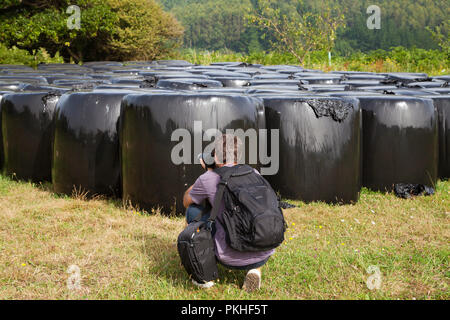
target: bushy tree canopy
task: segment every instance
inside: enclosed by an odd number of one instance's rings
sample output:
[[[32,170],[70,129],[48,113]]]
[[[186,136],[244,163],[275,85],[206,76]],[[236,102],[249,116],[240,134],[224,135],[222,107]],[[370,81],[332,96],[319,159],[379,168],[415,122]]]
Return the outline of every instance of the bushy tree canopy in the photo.
[[[58,52],[67,59],[71,58],[76,61],[115,59],[135,60],[140,59],[153,59],[162,56],[176,44],[178,38],[182,35],[183,29],[172,15],[167,13],[153,0],[36,0],[32,1],[24,0],[8,0],[0,6],[0,41],[10,47],[15,46],[23,49],[32,50],[45,47],[52,55]],[[70,5],[77,5],[81,10],[81,20],[80,29],[69,29],[67,23],[70,16],[66,11]]]
[[[283,52],[288,52],[297,58],[299,63],[302,64],[305,57],[312,51],[329,51],[333,48],[337,30],[339,26],[343,25],[344,19],[344,15],[335,6],[328,6],[319,14],[304,10],[303,1],[297,0],[296,6],[291,10],[287,10],[279,6],[276,0],[258,0],[256,10],[251,10],[248,18],[251,23],[255,24],[271,33],[277,41],[271,45],[279,50]]]
[[[183,33],[183,29],[181,26],[171,14],[163,11],[159,4],[151,0],[107,0],[113,11],[118,19],[118,23],[113,34],[113,39],[110,43],[111,47],[111,57],[120,60],[124,60],[132,58],[136,60],[150,60],[167,55],[173,49],[180,43],[179,41]]]

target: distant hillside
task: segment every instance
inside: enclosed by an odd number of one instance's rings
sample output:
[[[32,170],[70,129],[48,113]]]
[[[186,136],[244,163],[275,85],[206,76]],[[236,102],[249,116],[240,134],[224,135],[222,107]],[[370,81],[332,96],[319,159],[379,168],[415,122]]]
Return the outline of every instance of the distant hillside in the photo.
[[[388,49],[393,46],[416,47],[428,49],[437,48],[437,45],[426,29],[427,26],[433,27],[439,25],[450,16],[450,2],[445,0],[315,0],[303,0],[302,10],[319,11],[330,2],[337,3],[346,13],[346,29],[340,31],[336,45],[336,49],[342,54],[348,54],[356,50],[366,51],[378,49]],[[257,0],[159,0],[166,9],[174,13],[177,18],[185,27],[184,46],[189,47],[214,50],[225,48],[241,52],[248,52],[261,49],[269,49],[270,45],[268,39],[263,39],[263,33],[253,27],[247,27],[245,20],[245,8],[254,6]],[[369,15],[365,12],[370,5],[378,5],[381,9],[381,30],[369,30],[366,25]],[[287,12],[298,7],[298,1],[292,0],[280,0],[276,2]]]

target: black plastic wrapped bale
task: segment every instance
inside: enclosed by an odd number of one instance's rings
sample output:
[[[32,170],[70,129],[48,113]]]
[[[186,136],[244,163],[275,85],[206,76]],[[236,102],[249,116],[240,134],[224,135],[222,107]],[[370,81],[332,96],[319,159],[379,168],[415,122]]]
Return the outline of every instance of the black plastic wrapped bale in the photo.
[[[237,72],[246,74],[251,77],[264,73],[266,73],[269,71],[258,68],[235,68],[231,67],[233,68],[228,68],[225,70],[230,71]]]
[[[259,79],[255,80],[251,80],[250,83],[251,86],[256,86],[267,85],[272,86],[270,85],[277,86],[281,86],[279,85],[288,86],[298,86],[302,84],[306,84],[309,82],[305,81],[302,81],[298,79],[280,79],[276,80],[272,79]]]
[[[294,79],[292,78],[294,77],[289,74],[272,73],[268,73],[266,74],[262,74],[256,75],[252,78],[255,80],[271,80],[275,82],[277,81],[275,80],[288,79]]]
[[[183,60],[158,60],[156,61],[157,65],[161,65],[175,67],[175,66],[180,67],[188,67],[193,66],[193,64],[187,61]]]
[[[387,79],[385,75],[371,74],[367,74],[361,73],[363,74],[345,74],[345,77],[343,78],[350,80],[377,80],[379,81]]]
[[[305,85],[301,85],[299,86],[299,90],[304,91],[310,91],[316,93],[326,92],[339,91],[345,91],[350,89],[351,88],[347,85],[343,85],[339,84],[332,85],[314,84],[311,85],[307,84]]]
[[[55,192],[71,195],[74,189],[85,192],[90,196],[98,194],[120,196],[120,174],[119,145],[117,128],[120,111],[120,106],[123,96],[136,92],[127,90],[99,90],[95,92],[80,92],[63,95],[58,103],[55,114],[55,130],[52,175],[53,186]]]
[[[26,83],[16,82],[2,82],[0,79],[0,90],[3,91],[21,91],[26,85]]]
[[[363,185],[374,190],[391,191],[394,185],[398,183],[424,184],[433,187],[437,180],[438,156],[438,135],[437,114],[432,100],[415,97],[395,96],[358,96],[363,112]]]
[[[346,81],[341,81],[341,84],[344,84],[349,86],[351,90],[354,90],[363,87],[379,86],[381,84],[380,80],[344,80]]]
[[[58,75],[47,75],[43,76],[45,77],[48,83],[48,84],[52,84],[54,81],[61,80],[70,80],[79,81],[86,80],[90,80],[94,79],[92,77],[84,76],[76,76]]]
[[[178,78],[187,78],[192,75],[192,73],[185,71],[169,71],[165,69],[163,70],[156,69],[153,69],[149,70],[142,70],[139,72],[139,76],[147,77],[151,77],[156,76],[165,75],[169,77]]]
[[[108,81],[112,84],[133,85],[140,85],[144,79],[144,77],[138,76],[136,77],[129,77],[113,78]]]
[[[411,88],[428,89],[426,88],[442,88],[448,86],[448,83],[444,81],[434,80],[433,81],[417,82],[408,83],[406,86],[406,87]]]
[[[450,87],[446,87],[448,88],[433,88],[426,90],[428,91],[440,94],[446,95],[450,94]]]
[[[0,91],[0,171],[3,169],[4,157],[3,143],[2,132],[2,127],[1,110],[1,101],[3,96],[10,93],[14,93],[10,91]]]
[[[127,75],[137,75],[145,69],[124,69],[122,70],[113,70],[112,73],[122,76]]]
[[[450,95],[440,95],[436,96],[434,95],[432,96],[424,96],[424,98],[432,99],[438,113],[438,121],[439,143],[439,167],[438,172],[439,178],[444,179],[450,178]]]
[[[438,80],[442,80],[446,82],[450,83],[450,75],[444,75],[440,76],[437,76],[432,78],[433,80],[437,79]]]
[[[40,85],[28,84],[24,84],[21,89],[20,91],[24,91],[31,92],[29,91],[46,92],[55,92],[53,91],[61,92],[61,94],[66,92],[70,90],[68,88],[64,88],[53,86]]]
[[[265,127],[264,107],[260,99],[239,95],[175,93],[171,94],[159,94],[129,95],[123,99],[121,115],[121,127],[120,132],[122,163],[123,195],[124,200],[132,203],[143,209],[150,211],[155,208],[161,208],[163,213],[170,213],[175,209],[177,213],[183,212],[182,200],[184,192],[204,171],[199,164],[174,163],[171,158],[175,146],[179,145],[182,139],[176,136],[172,142],[172,135],[176,129],[186,129],[190,134],[191,152],[186,152],[187,162],[194,163],[196,156],[196,152],[200,153],[204,149],[195,150],[194,137],[201,138],[207,129],[217,129],[223,132],[227,129],[241,129],[245,131],[250,128],[257,129]],[[197,128],[194,134],[195,121],[201,121],[201,130]],[[202,148],[206,147],[210,142],[202,142]]]
[[[218,94],[230,94],[234,95],[238,94],[241,95],[245,95],[248,89],[246,88],[235,88],[226,87],[222,88],[208,88],[202,89],[202,95],[203,93]],[[159,89],[157,90],[161,91],[163,90]]]
[[[262,64],[255,64],[243,62],[214,62],[216,63],[211,63],[211,66],[215,66],[219,65],[233,68],[239,68],[243,69],[248,68],[259,68],[263,66]]]
[[[427,90],[408,89],[404,89],[398,88],[400,89],[387,90],[379,91],[381,92],[385,93],[383,94],[394,95],[413,96],[433,95],[434,95],[438,96],[439,94],[438,93]]]
[[[295,77],[301,79],[301,78],[316,77],[326,77],[330,75],[333,77],[337,77],[337,75],[333,74],[329,74],[320,72],[300,72],[294,74]],[[338,76],[340,78],[344,77],[341,75],[342,76]]]
[[[208,71],[203,73],[204,75],[214,79],[215,78],[249,78],[249,75],[244,73],[233,72],[224,70],[219,70],[221,71]]]
[[[71,87],[89,87],[87,86],[94,87],[104,84],[110,84],[111,82],[107,80],[94,79],[92,80],[79,80],[81,81],[73,80],[55,80],[52,84],[58,86]]]
[[[8,176],[13,176],[19,179],[35,181],[51,181],[51,164],[53,129],[53,116],[56,104],[61,96],[57,93],[39,92],[27,93],[18,93],[8,94],[4,96],[1,102],[1,112],[4,160],[3,173]]]
[[[156,87],[163,89],[186,90],[199,90],[203,88],[216,88],[223,87],[222,82],[208,79],[194,79],[196,78],[189,79],[180,79],[175,79],[159,80]]]
[[[351,97],[358,98],[362,96],[374,97],[375,96],[381,96],[385,95],[381,92],[359,91],[331,91],[329,92],[322,92],[321,95],[325,95],[339,97]]]
[[[432,79],[428,77],[428,75],[427,74],[417,73],[388,73],[390,74],[386,74],[387,78],[384,82],[389,84],[394,83],[401,85],[406,85],[413,82],[431,81]]]
[[[23,65],[7,64],[1,64],[0,66],[0,70],[10,69],[13,70],[32,70],[34,69],[28,66]]]
[[[121,84],[106,84],[104,85],[100,85],[95,87],[96,90],[108,89],[112,90],[113,89],[130,89],[132,90],[140,88],[140,85],[136,85],[126,84],[127,85]]]
[[[268,130],[279,129],[279,172],[275,175],[266,177],[271,184],[275,191],[279,191],[282,197],[287,198],[301,200],[306,202],[321,201],[332,203],[348,203],[358,201],[361,184],[361,112],[358,99],[313,96],[297,97],[286,97],[281,96],[263,97],[265,106],[267,125]],[[277,152],[270,143],[270,153]]]
[[[233,88],[235,88],[246,87],[250,85],[251,78],[235,78],[227,77],[219,78],[221,77],[216,77],[212,80],[220,81],[224,87]]]
[[[41,84],[48,84],[46,78],[37,75],[33,76],[26,76],[6,75],[1,75],[0,78],[0,82],[20,82],[24,83]]]
[[[250,94],[261,93],[273,92],[271,93],[277,94],[277,93],[281,94],[285,92],[296,93],[304,93],[307,91],[300,91],[298,86],[268,85],[263,85],[259,86],[249,86],[246,92],[246,93]]]
[[[367,91],[371,92],[376,91],[381,92],[386,91],[397,90],[398,88],[397,86],[393,85],[382,85],[378,86],[375,86],[359,87],[353,90],[358,91]]]
[[[314,76],[302,77],[298,77],[303,81],[307,81],[308,84],[339,84],[341,80],[341,77],[336,75],[328,75],[326,76]]]
[[[306,69],[302,69],[304,68],[298,66],[284,65],[271,65],[267,66],[262,66],[261,69],[269,70],[274,72],[285,71],[293,72],[295,73],[302,72]]]
[[[87,75],[89,76],[93,79],[107,80],[111,80],[111,79],[115,78],[115,75],[110,73],[98,73],[96,74],[91,74]]]

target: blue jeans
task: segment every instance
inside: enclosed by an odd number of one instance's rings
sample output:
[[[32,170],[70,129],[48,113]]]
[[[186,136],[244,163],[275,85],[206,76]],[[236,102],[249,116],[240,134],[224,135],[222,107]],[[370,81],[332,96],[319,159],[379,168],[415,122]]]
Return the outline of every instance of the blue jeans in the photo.
[[[187,208],[186,213],[186,220],[188,224],[192,223],[197,216],[201,213],[205,211],[205,209],[202,205],[192,204]],[[269,259],[268,257],[267,259],[257,263],[245,266],[232,266],[226,265],[224,264],[219,261],[220,264],[229,269],[242,270],[246,270],[255,269],[263,266]],[[211,211],[204,213],[201,218],[200,221],[206,222],[209,219]],[[216,231],[215,222],[212,226],[212,236],[214,237]]]
[[[187,208],[186,213],[186,219],[188,224],[192,223],[199,214],[203,212],[205,213],[201,217],[200,221],[206,222],[209,218],[211,213],[210,211],[204,212],[206,209],[203,206],[195,204],[192,204]],[[212,228],[212,236],[214,237],[216,230],[215,223],[213,223]]]

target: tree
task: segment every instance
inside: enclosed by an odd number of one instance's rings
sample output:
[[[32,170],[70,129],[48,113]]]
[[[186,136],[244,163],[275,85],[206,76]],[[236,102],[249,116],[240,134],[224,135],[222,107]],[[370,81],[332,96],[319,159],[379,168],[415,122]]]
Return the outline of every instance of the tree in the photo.
[[[164,55],[174,47],[182,33],[182,29],[177,21],[171,15],[164,12],[154,0],[61,0],[10,0],[0,7],[0,42],[4,43],[9,47],[15,46],[30,51],[45,47],[51,55],[59,51],[66,60],[72,59],[77,62],[81,61],[118,59],[122,60],[145,59],[153,59]],[[81,29],[69,29],[67,23],[70,15],[65,12],[70,5],[77,5],[81,10]]]
[[[274,0],[258,0],[256,10],[252,10],[247,17],[250,22],[272,33],[277,43],[273,43],[273,47],[280,51],[286,51],[294,55],[301,65],[306,57],[312,50],[325,50],[329,51],[333,48],[336,37],[337,28],[343,25],[344,21],[344,15],[338,12],[337,7],[327,6],[320,14],[305,10],[303,0],[292,1],[290,6],[284,8],[280,7],[278,2]]]
[[[448,54],[450,54],[450,20],[444,20],[441,26],[437,26],[433,29],[429,27],[427,27],[427,29],[442,49],[442,50]]]
[[[110,56],[114,59],[123,60],[127,59],[142,60],[150,60],[159,58],[166,55],[178,46],[184,30],[175,18],[169,13],[163,11],[159,4],[152,0],[106,0],[118,17],[118,24],[110,44],[112,50]]]
[[[192,47],[212,50],[229,49],[236,51],[247,51],[249,40],[254,29],[248,28],[244,13],[246,9],[250,4],[249,0],[207,0],[203,1],[193,1],[183,2],[175,5],[171,2],[166,4],[166,6],[174,6],[172,11],[177,18],[181,21],[185,29],[184,45],[187,47]]]

